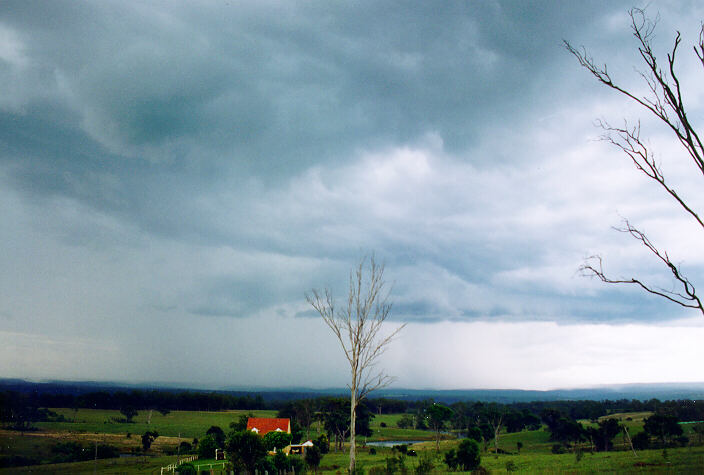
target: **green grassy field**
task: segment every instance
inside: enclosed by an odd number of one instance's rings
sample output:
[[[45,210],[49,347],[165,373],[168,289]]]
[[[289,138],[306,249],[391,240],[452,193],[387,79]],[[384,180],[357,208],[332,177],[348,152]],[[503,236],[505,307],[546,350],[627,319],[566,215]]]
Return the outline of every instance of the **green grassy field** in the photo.
[[[58,442],[75,440],[89,446],[95,442],[119,446],[122,452],[135,451],[140,445],[140,434],[149,429],[158,431],[161,435],[155,442],[151,451],[153,455],[104,460],[66,464],[47,464],[36,466],[0,470],[0,473],[92,473],[94,469],[101,473],[158,473],[160,468],[174,462],[176,457],[162,455],[165,450],[174,448],[180,442],[176,435],[181,434],[181,440],[191,441],[195,437],[201,438],[210,426],[217,425],[227,431],[230,423],[249,411],[205,412],[175,411],[165,416],[154,411],[150,425],[146,425],[147,411],[140,411],[133,424],[115,423],[111,418],[120,416],[118,411],[80,409],[76,414],[71,409],[55,409],[70,421],[76,416],[76,422],[38,423],[38,431],[22,434],[11,431],[0,431],[0,455],[16,454],[29,455],[45,460],[50,459],[52,446]],[[624,450],[591,454],[585,450],[580,459],[573,453],[551,454],[553,443],[545,429],[500,435],[499,447],[507,453],[496,456],[492,452],[494,443],[489,443],[489,452],[482,453],[482,466],[492,473],[506,473],[508,465],[524,473],[704,473],[704,446],[692,445],[688,447],[668,449],[665,459],[662,450],[639,451],[636,458],[631,451]],[[433,432],[396,428],[400,415],[382,415],[374,418],[371,424],[372,438],[358,437],[358,462],[366,470],[375,467],[385,467],[387,457],[394,455],[391,448],[375,447],[376,454],[371,454],[366,442],[377,440],[426,440],[412,446],[420,457],[405,457],[405,465],[411,471],[417,466],[421,456],[433,459],[435,473],[446,473],[448,468],[443,461],[443,453],[458,446],[459,440],[447,438],[440,443],[441,453],[436,453]],[[344,472],[349,463],[347,450],[326,454],[321,463],[321,471],[329,473]],[[632,435],[642,430],[643,421],[650,413],[612,414],[628,427]],[[256,416],[275,417],[274,411],[252,411]],[[617,448],[625,448],[625,440],[619,435],[613,440]],[[312,438],[317,434],[317,423],[308,435]],[[205,464],[207,469],[212,461],[199,461],[198,465]],[[691,433],[691,426],[683,425],[686,434]],[[519,455],[517,447],[518,441],[523,445]],[[692,436],[692,444],[699,440]]]
[[[276,417],[276,411],[265,411],[261,410],[249,411],[226,411],[216,412],[194,411],[174,411],[164,416],[155,410],[152,414],[151,423],[147,424],[148,411],[139,411],[138,415],[133,419],[134,423],[117,423],[112,419],[122,417],[118,410],[109,410],[81,409],[76,413],[70,409],[55,408],[54,411],[64,416],[67,421],[73,421],[75,416],[76,422],[43,422],[35,424],[40,430],[51,432],[72,432],[122,434],[142,434],[148,430],[155,430],[164,436],[177,437],[180,433],[182,438],[202,437],[209,427],[214,425],[219,426],[227,433],[231,422],[239,420],[240,415],[252,413],[257,417]]]

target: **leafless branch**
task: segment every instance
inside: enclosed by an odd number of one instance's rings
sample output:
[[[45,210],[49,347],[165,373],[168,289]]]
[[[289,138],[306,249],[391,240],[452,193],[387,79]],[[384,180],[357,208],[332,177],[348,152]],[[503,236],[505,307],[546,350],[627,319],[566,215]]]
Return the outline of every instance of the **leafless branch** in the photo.
[[[676,72],[675,66],[678,49],[682,36],[677,32],[664,69],[658,63],[652,44],[655,28],[659,18],[649,19],[643,9],[634,8],[629,11],[632,33],[637,43],[640,56],[646,66],[645,71],[638,72],[647,85],[651,95],[640,97],[618,85],[611,77],[606,66],[599,66],[587,53],[585,47],[575,48],[568,41],[564,41],[565,48],[602,84],[624,95],[652,113],[668,128],[673,132],[700,174],[704,175],[704,146],[695,128],[687,115],[682,93],[681,83]],[[630,128],[626,120],[623,127],[613,127],[605,121],[597,121],[597,125],[605,131],[604,140],[619,148],[630,158],[637,169],[659,185],[690,216],[704,229],[704,222],[696,211],[666,179],[652,152],[640,137],[640,122]],[[584,275],[595,276],[607,283],[626,283],[635,284],[648,292],[665,298],[684,307],[699,309],[704,315],[704,310],[693,285],[670,259],[667,253],[656,248],[646,235],[625,221],[625,227],[618,230],[629,234],[640,242],[669,269],[676,284],[681,287],[679,293],[648,285],[636,278],[624,279],[611,279],[604,274],[601,256],[591,256],[579,269]],[[699,41],[694,47],[695,53],[704,67],[704,22],[700,28]]]
[[[624,227],[616,230],[628,233],[643,244],[648,250],[669,268],[675,281],[682,287],[681,291],[677,292],[649,285],[637,278],[619,279],[608,278],[604,271],[602,259],[599,255],[590,256],[579,269],[582,275],[596,277],[606,283],[617,283],[636,284],[644,290],[687,308],[697,309],[704,314],[704,307],[698,297],[694,286],[682,273],[678,266],[671,261],[668,254],[659,250],[649,239],[645,234],[634,227],[626,220],[624,220]]]

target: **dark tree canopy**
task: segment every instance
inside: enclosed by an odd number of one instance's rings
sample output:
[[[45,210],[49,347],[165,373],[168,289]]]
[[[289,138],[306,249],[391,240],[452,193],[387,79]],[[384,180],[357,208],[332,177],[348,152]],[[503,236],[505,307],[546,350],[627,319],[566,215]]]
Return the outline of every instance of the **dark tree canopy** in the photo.
[[[159,437],[159,435],[157,431],[147,431],[142,435],[141,440],[144,451],[148,451],[150,448],[154,440]]]
[[[663,446],[676,437],[682,435],[683,431],[681,427],[678,423],[677,417],[673,415],[660,413],[655,413],[644,421],[644,431],[651,436],[657,438]]]
[[[470,439],[464,439],[459,445],[457,452],[456,458],[458,466],[464,471],[470,471],[478,468],[481,460],[480,455],[480,450],[478,444],[474,441]]]
[[[261,437],[253,432],[245,430],[240,432],[234,432],[230,434],[226,441],[226,449],[228,456],[235,467],[243,467],[250,473],[254,473],[258,461],[266,456],[266,450]]]
[[[223,449],[226,437],[224,431],[218,426],[211,426],[206,432],[206,434],[212,437],[215,441],[218,447]]]

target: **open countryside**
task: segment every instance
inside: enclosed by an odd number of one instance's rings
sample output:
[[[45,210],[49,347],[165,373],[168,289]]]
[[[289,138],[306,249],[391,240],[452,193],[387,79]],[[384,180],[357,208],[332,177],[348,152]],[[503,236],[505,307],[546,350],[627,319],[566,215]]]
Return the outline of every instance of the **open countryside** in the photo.
[[[692,0],[446,0],[265,1],[257,0],[1,0],[0,5],[0,473],[98,473],[272,475],[320,474],[704,473],[704,187],[704,2]]]
[[[704,404],[690,400],[551,401],[521,402],[504,404],[461,401],[444,405],[427,400],[407,401],[386,399],[369,399],[361,412],[358,428],[357,464],[366,473],[437,473],[474,471],[479,467],[492,473],[517,472],[532,473],[593,473],[615,471],[658,473],[696,473],[704,463]],[[220,473],[244,468],[231,465],[233,459],[215,460],[214,448],[227,448],[229,439],[253,420],[290,420],[292,437],[285,440],[287,445],[311,441],[321,458],[306,461],[306,454],[286,456],[286,470],[338,473],[344,471],[348,462],[347,441],[337,437],[349,420],[349,401],[342,398],[321,397],[273,403],[278,409],[195,411],[138,408],[134,411],[82,408],[80,402],[100,403],[99,393],[76,398],[74,408],[34,408],[41,415],[20,428],[4,413],[4,428],[0,432],[2,473],[93,473],[161,473],[163,468],[171,467],[170,472],[190,473],[190,469]],[[469,440],[478,448],[478,464],[470,469],[460,466],[455,458],[463,441]],[[13,407],[15,417],[22,410],[15,405],[32,400],[12,391],[3,394],[3,408]],[[118,393],[110,402],[144,399],[144,393]],[[263,467],[275,466],[276,457],[269,449],[257,462]],[[670,414],[673,418],[658,422],[657,430],[647,424],[658,414]],[[153,432],[158,434],[146,448],[142,435]],[[114,449],[113,457],[103,458],[104,446]],[[208,393],[203,393],[199,403],[207,405]],[[391,441],[391,446],[374,444],[380,441]],[[438,407],[447,408],[445,415],[434,409]]]

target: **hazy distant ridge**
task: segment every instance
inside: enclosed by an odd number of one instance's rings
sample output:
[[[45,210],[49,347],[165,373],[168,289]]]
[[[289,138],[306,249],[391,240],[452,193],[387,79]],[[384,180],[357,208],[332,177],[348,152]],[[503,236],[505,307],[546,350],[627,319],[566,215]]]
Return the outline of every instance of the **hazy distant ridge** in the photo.
[[[382,397],[405,400],[419,400],[431,398],[436,401],[450,403],[458,401],[475,400],[501,402],[519,402],[561,400],[603,400],[634,399],[645,400],[656,398],[661,400],[682,399],[704,399],[704,381],[695,383],[668,383],[609,385],[591,388],[567,389],[560,389],[544,391],[509,389],[483,389],[449,390],[415,389],[392,388],[374,392],[371,397]],[[341,388],[314,389],[310,388],[263,388],[233,387],[216,389],[191,387],[186,383],[171,384],[159,383],[147,383],[133,384],[113,382],[96,382],[86,381],[80,382],[64,381],[32,382],[19,379],[0,379],[0,390],[62,394],[82,394],[98,391],[160,390],[171,391],[223,392],[241,395],[248,394],[259,394],[267,401],[296,399],[332,395],[348,395],[347,389]]]

